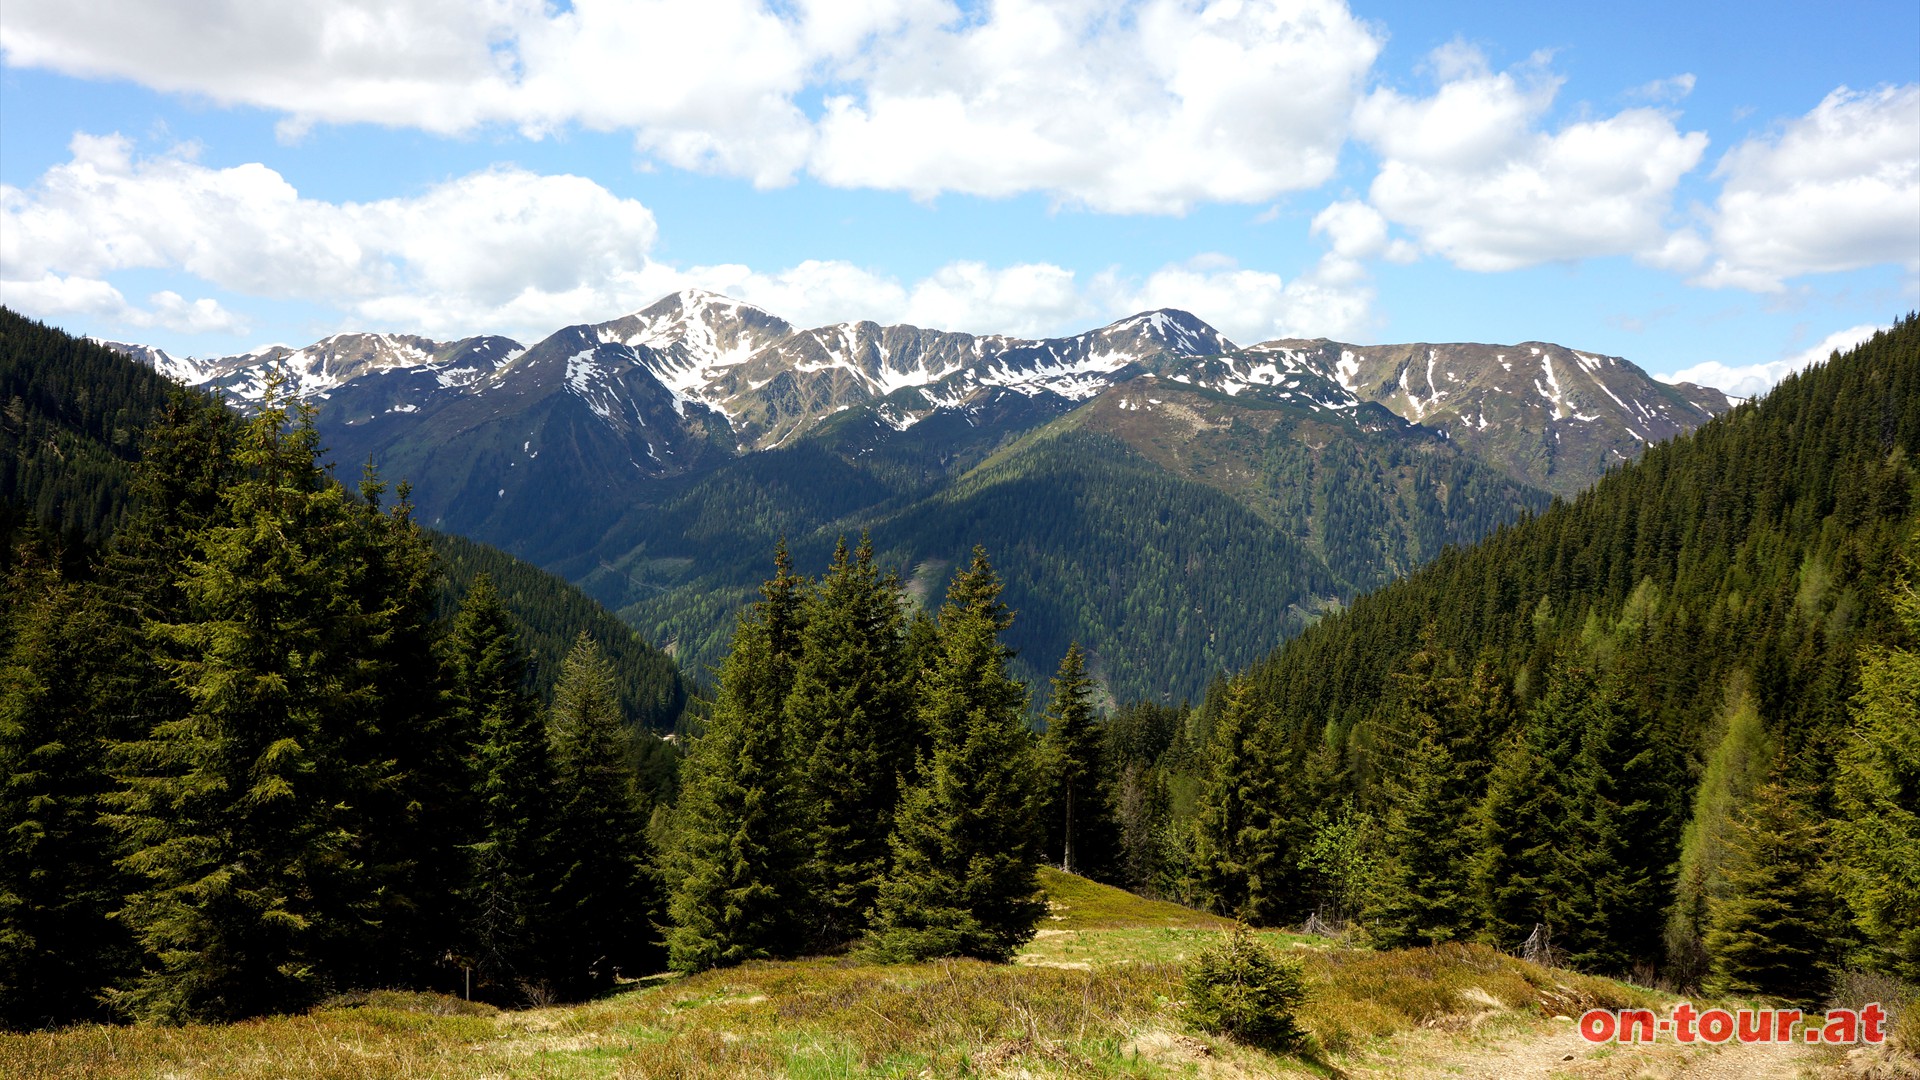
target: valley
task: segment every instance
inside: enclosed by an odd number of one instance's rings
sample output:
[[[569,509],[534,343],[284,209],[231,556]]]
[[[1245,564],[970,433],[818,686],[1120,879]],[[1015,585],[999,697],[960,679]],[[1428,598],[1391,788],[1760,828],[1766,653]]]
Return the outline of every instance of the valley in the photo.
[[[409,479],[423,522],[522,556],[576,582],[701,677],[723,654],[729,611],[755,588],[774,540],[786,536],[802,566],[820,566],[838,537],[871,529],[883,562],[913,581],[936,580],[977,541],[1006,552],[1011,604],[1025,614],[1011,640],[1028,657],[1057,656],[1079,639],[1116,699],[1196,700],[1214,673],[1240,668],[1327,612],[1437,556],[1584,488],[1609,469],[1725,410],[1731,399],[1708,388],[1664,385],[1627,361],[1541,343],[1357,346],[1322,340],[1277,340],[1243,348],[1186,311],[1149,311],[1073,337],[1032,340],[856,322],[803,330],[769,312],[714,294],[688,290],[609,322],[567,328],[531,346],[491,337],[440,343],[417,337],[353,334],[214,360],[182,360],[145,347],[115,346],[159,370],[245,406],[260,399],[271,373],[312,405],[329,455],[346,470],[371,460],[388,480]]]

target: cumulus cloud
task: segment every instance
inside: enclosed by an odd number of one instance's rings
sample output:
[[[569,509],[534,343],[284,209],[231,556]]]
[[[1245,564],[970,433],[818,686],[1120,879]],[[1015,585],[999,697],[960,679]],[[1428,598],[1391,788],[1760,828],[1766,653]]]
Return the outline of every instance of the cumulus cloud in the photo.
[[[1319,185],[1334,172],[1350,111],[1381,42],[1340,0],[1134,0],[1124,5],[998,0],[972,13],[943,0],[773,1],[580,0],[561,8],[531,0],[324,0],[289,5],[217,0],[187,6],[134,0],[12,0],[0,36],[6,62],[86,77],[125,78],[153,88],[280,112],[290,137],[315,123],[375,123],[456,135],[499,124],[536,136],[573,127],[632,131],[640,149],[672,165],[782,184],[805,172],[836,186],[995,196],[1034,192],[1102,210],[1180,212],[1198,200],[1252,201]],[[826,95],[811,117],[799,104]]]
[[[1381,164],[1369,192],[1369,202],[1389,220],[1413,230],[1422,247],[1472,271],[1501,271],[1552,261],[1621,254],[1672,260],[1680,255],[1664,223],[1678,179],[1697,166],[1708,142],[1704,132],[1680,133],[1669,113],[1653,108],[1626,109],[1610,117],[1567,124],[1552,132],[1541,124],[1561,85],[1538,58],[1516,72],[1491,72],[1477,51],[1455,44],[1435,54],[1433,66],[1443,81],[1431,97],[1410,97],[1388,87],[1375,90],[1355,109],[1355,133],[1379,151]]]
[[[1773,132],[1741,143],[1725,156],[1714,171],[1724,184],[1711,217],[1716,260],[1695,283],[1773,293],[1783,289],[1785,279],[1807,274],[1847,270],[1885,262],[1920,270],[1920,84],[1865,92],[1838,88],[1805,116],[1794,119]]]
[[[163,329],[181,333],[237,333],[246,331],[247,322],[209,297],[189,301],[172,290],[163,290],[150,295],[146,309],[129,302],[119,290],[104,280],[76,275],[44,274],[37,278],[0,279],[0,303],[31,316],[52,319],[75,315],[125,327]]]
[[[43,311],[110,311],[105,275],[126,270],[180,270],[220,289],[262,297],[310,300],[337,305],[371,322],[429,333],[546,331],[567,321],[595,317],[661,291],[672,275],[647,258],[658,232],[651,211],[584,178],[497,167],[448,181],[410,198],[338,204],[302,197],[283,176],[259,163],[215,170],[180,154],[138,159],[123,137],[76,136],[70,161],[52,168],[31,188],[0,187],[0,276],[8,293]],[[135,324],[221,329],[219,306],[166,294],[153,298],[150,323],[120,315]]]
[[[1368,324],[1373,294],[1360,259],[1396,256],[1403,246],[1377,212],[1358,202],[1335,203],[1314,219],[1329,248],[1319,263],[1291,281],[1217,255],[1164,266],[1140,278],[1109,270],[1088,277],[1046,261],[997,266],[957,260],[912,281],[839,260],[809,260],[779,271],[727,264],[679,268],[652,258],[658,227],[648,208],[584,178],[497,167],[452,179],[405,198],[338,204],[303,196],[284,176],[258,163],[215,169],[182,152],[140,157],[123,137],[79,135],[70,158],[24,189],[0,185],[0,294],[11,306],[45,316],[78,315],[127,327],[161,327],[185,333],[237,332],[242,320],[213,300],[160,291],[142,307],[130,303],[110,279],[133,270],[183,275],[228,293],[308,302],[339,311],[341,329],[400,330],[444,338],[493,332],[533,341],[566,324],[604,320],[691,285],[738,297],[806,326],[861,318],[972,332],[1035,336],[1068,333],[1149,308],[1185,307],[1241,342],[1281,336],[1351,335]]]
[[[1317,186],[1333,174],[1353,103],[1381,43],[1337,0],[1250,0],[1210,3],[1151,0],[1121,9],[1094,3],[1041,4],[1028,0],[997,0],[979,22],[913,27],[864,59],[855,91],[828,98],[810,170],[826,183],[903,190],[924,198],[950,191],[995,197],[1039,189],[1062,201],[1108,211],[1182,212],[1196,201],[1249,202]]]
[[[1669,374],[1656,375],[1661,380],[1669,383],[1686,382],[1713,387],[1733,396],[1749,398],[1763,394],[1788,375],[1827,360],[1836,351],[1843,352],[1868,339],[1885,327],[1868,324],[1853,327],[1832,333],[1813,346],[1777,360],[1743,365],[1712,361],[1700,363]]]

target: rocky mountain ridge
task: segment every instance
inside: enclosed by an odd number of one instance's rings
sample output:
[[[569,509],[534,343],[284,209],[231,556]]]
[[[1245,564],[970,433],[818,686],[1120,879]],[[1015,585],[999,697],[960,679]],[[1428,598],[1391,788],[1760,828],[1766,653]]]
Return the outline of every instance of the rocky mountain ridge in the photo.
[[[1356,345],[1323,339],[1270,341],[1242,348],[1192,314],[1169,309],[1138,314],[1075,336],[1035,340],[857,321],[804,329],[748,303],[688,289],[608,322],[566,328],[530,347],[497,336],[438,342],[411,335],[341,334],[299,350],[281,346],[214,360],[180,359],[144,346],[108,343],[185,383],[210,386],[242,404],[259,402],[270,372],[280,372],[289,392],[316,402],[328,427],[391,429],[449,410],[464,430],[503,410],[498,397],[483,408],[464,401],[504,393],[515,407],[562,392],[632,445],[628,459],[639,472],[661,476],[697,466],[711,452],[746,452],[781,445],[847,409],[864,408],[898,432],[945,411],[966,414],[1018,394],[1036,418],[1057,415],[1141,374],[1152,374],[1227,394],[1300,401],[1335,411],[1374,401],[1408,422],[1441,432],[1530,484],[1568,495],[1645,446],[1692,428],[1728,406],[1727,396],[1709,388],[1663,384],[1623,358],[1591,354],[1545,342]],[[369,433],[349,440],[378,453],[386,439]]]

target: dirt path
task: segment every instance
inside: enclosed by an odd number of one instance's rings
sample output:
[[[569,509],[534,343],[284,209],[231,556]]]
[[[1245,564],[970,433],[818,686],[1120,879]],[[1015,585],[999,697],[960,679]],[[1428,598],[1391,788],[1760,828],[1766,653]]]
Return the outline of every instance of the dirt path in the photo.
[[[1457,1039],[1407,1045],[1403,1061],[1354,1068],[1350,1075],[1399,1080],[1435,1080],[1442,1077],[1467,1080],[1798,1080],[1815,1066],[1816,1056],[1801,1046],[1774,1044],[1681,1045],[1671,1042],[1620,1046],[1590,1044],[1579,1036],[1571,1022],[1556,1021],[1547,1029],[1536,1028],[1465,1048]]]

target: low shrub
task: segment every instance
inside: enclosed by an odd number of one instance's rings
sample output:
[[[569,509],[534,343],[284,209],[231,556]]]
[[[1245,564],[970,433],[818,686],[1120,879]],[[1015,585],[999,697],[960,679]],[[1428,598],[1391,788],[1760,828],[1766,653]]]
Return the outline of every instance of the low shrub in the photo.
[[[1190,963],[1185,980],[1185,1020],[1205,1032],[1224,1035],[1247,1044],[1281,1052],[1297,1049],[1306,1035],[1294,1014],[1308,999],[1302,962],[1296,957],[1278,955],[1260,941],[1243,925],[1236,926],[1221,947],[1205,949]]]

